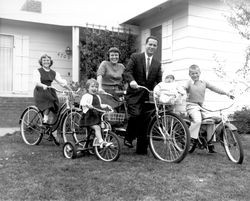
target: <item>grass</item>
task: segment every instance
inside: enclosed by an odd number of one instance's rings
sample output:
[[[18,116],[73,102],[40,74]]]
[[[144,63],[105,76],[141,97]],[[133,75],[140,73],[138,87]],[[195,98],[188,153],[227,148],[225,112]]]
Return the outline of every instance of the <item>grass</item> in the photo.
[[[129,149],[123,146],[122,154],[117,162],[107,163],[96,159],[95,156],[85,156],[72,160],[64,159],[62,152],[62,146],[58,147],[51,142],[43,140],[39,146],[29,146],[24,144],[22,140],[19,132],[14,133],[0,138],[0,176],[1,180],[0,185],[0,200],[98,200],[143,201],[167,200],[174,201],[211,201],[250,201],[250,195],[249,191],[250,181],[250,164],[249,160],[250,156],[250,136],[242,136],[245,154],[245,159],[242,165],[234,164],[228,160],[225,154],[216,146],[218,153],[214,154],[208,154],[203,150],[196,150],[193,154],[189,154],[180,164],[165,163],[155,159],[151,154],[144,156],[134,154],[135,149]]]

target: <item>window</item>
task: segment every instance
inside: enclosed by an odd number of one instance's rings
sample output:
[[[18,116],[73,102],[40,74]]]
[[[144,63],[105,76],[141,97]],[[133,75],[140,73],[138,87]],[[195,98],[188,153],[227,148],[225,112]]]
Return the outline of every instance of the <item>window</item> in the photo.
[[[9,35],[4,35],[0,34],[0,91],[3,92],[8,92],[13,90],[13,55],[14,41],[14,37]]]

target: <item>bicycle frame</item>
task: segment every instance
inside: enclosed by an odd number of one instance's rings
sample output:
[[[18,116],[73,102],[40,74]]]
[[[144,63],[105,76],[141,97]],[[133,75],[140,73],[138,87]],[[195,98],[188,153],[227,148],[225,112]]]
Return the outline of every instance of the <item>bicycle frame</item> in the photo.
[[[69,102],[69,98],[67,95],[66,98],[65,102],[61,105],[59,111],[57,116],[56,114],[56,120],[51,124],[48,125],[51,126],[51,130],[52,132],[56,130],[57,130],[63,119],[67,114],[68,113],[73,110],[79,110],[80,112],[80,109],[73,107],[75,106],[70,106]],[[26,111],[32,108],[40,112],[37,115],[41,114],[43,117],[43,112],[39,110],[36,106],[32,105],[34,106],[28,106],[21,115],[20,119],[19,120],[19,124],[20,124],[24,114],[26,113]],[[54,88],[57,92],[62,93],[66,93],[63,91],[61,91],[53,87],[50,88]],[[77,91],[75,92],[71,91],[73,92],[68,92],[71,93],[77,93]],[[36,116],[33,117],[36,118]]]

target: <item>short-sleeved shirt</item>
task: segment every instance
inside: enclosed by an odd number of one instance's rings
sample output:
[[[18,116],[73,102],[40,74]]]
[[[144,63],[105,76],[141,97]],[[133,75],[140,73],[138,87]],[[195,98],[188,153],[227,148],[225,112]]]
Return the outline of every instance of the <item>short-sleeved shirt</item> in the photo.
[[[97,71],[97,76],[101,75],[102,77],[102,85],[112,86],[115,85],[120,85],[122,80],[122,75],[125,69],[124,65],[120,63],[118,63],[114,64],[109,61],[103,61],[100,65]]]

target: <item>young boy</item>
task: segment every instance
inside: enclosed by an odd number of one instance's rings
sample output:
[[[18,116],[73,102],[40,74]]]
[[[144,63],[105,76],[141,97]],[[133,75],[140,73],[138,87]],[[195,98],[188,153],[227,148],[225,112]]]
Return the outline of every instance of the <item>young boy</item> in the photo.
[[[177,86],[174,75],[171,73],[167,73],[164,78],[163,76],[163,81],[156,85],[153,91],[154,92],[154,96],[159,102],[164,104],[168,103],[173,105],[174,104],[178,101],[180,102],[181,100],[181,96],[185,94],[185,91],[181,88]]]
[[[189,68],[189,75],[191,79],[191,80],[188,81],[184,87],[187,93],[187,98],[186,109],[188,114],[191,118],[192,120],[191,124],[189,128],[191,136],[195,141],[197,141],[200,128],[202,120],[203,117],[204,119],[205,112],[201,110],[200,106],[202,106],[204,101],[206,88],[210,89],[212,91],[216,92],[216,93],[229,96],[230,98],[234,98],[230,94],[222,90],[217,88],[209,83],[210,82],[204,81],[199,79],[200,77],[201,72],[199,66],[195,65],[191,65]],[[210,153],[215,153],[214,148],[214,147],[211,143],[208,147]],[[210,139],[211,137],[211,128],[207,127],[207,134],[208,134],[207,138]]]

